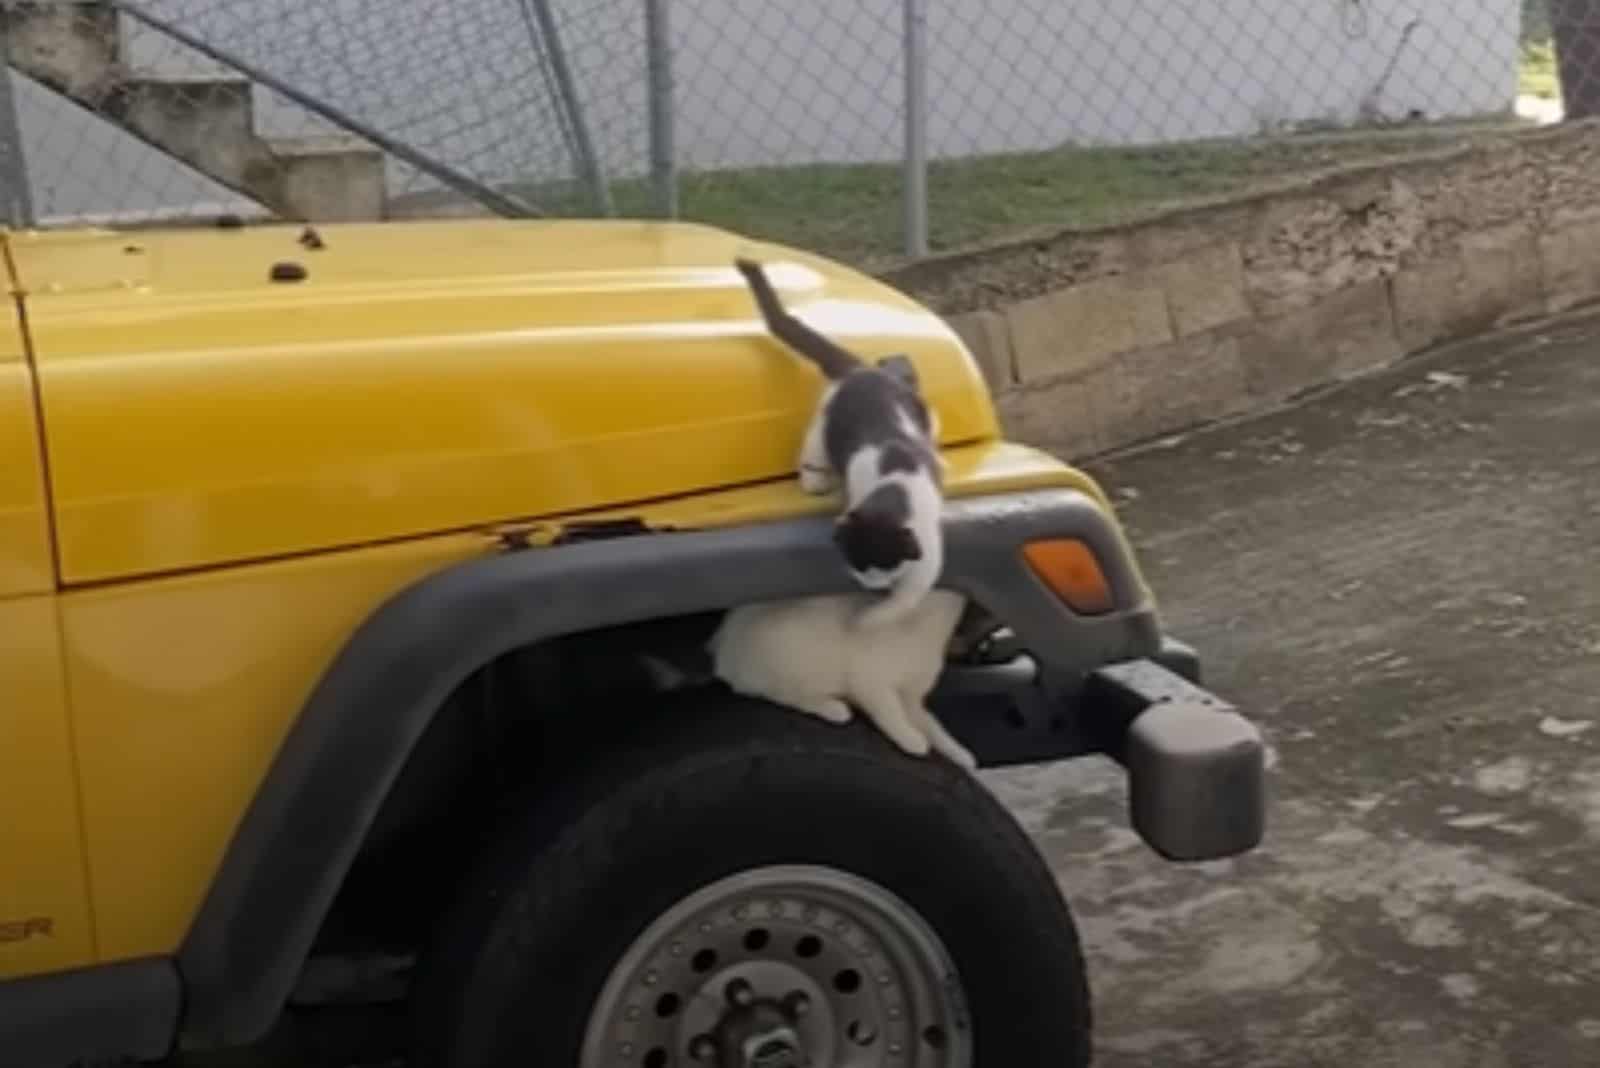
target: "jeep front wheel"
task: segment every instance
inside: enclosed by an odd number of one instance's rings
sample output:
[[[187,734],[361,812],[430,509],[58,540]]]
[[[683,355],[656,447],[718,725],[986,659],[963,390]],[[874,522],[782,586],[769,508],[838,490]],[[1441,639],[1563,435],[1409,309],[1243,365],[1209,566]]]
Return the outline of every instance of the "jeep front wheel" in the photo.
[[[1075,928],[1047,867],[1017,824],[970,775],[938,760],[905,758],[865,727],[837,728],[753,702],[702,697],[698,706],[671,708],[652,718],[659,727],[558,798],[543,796],[470,882],[425,961],[415,989],[419,1060],[439,1068],[482,1068],[512,1064],[610,1066],[836,1066],[840,1068],[1047,1064],[1073,1068],[1089,1064],[1089,995]]]

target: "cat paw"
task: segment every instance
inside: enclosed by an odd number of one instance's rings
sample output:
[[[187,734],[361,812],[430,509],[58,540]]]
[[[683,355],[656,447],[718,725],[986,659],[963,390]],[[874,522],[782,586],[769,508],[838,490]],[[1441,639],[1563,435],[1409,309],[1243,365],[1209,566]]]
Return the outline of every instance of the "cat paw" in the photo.
[[[934,741],[934,749],[952,763],[968,771],[977,771],[978,763],[975,757],[968,749],[952,739],[936,739]]]
[[[812,710],[813,714],[826,721],[836,724],[847,724],[853,719],[853,711],[846,701],[836,699],[826,699],[816,703]]]
[[[837,698],[816,698],[794,703],[794,708],[833,724],[847,724],[853,717],[853,711],[849,704]]]
[[[928,738],[920,732],[913,729],[900,730],[884,728],[885,732],[893,743],[903,751],[912,756],[919,757],[927,757],[931,751],[931,746]]]
[[[799,472],[799,480],[802,491],[811,495],[826,495],[834,490],[835,480],[831,471],[819,468],[806,466],[801,468]]]
[[[951,735],[941,722],[924,707],[920,707],[915,718],[917,726],[924,731],[931,741],[933,750],[943,756],[952,763],[969,771],[977,771],[978,762],[972,753]]]

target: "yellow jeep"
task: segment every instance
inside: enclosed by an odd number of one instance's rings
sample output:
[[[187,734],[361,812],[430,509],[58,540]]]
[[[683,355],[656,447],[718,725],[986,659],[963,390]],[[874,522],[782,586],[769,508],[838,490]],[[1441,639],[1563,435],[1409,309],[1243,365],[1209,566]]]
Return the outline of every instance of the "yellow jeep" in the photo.
[[[1262,835],[1262,743],[1248,721],[1199,687],[1195,654],[1165,635],[1106,498],[1085,474],[1003,438],[973,358],[938,317],[870,278],[809,255],[686,224],[491,221],[1,234],[11,294],[0,340],[0,1055],[7,1067],[164,1056],[175,1047],[248,1044],[270,1029],[315,961],[365,952],[405,961],[418,1065],[1084,1065],[1089,1055],[1088,991],[1073,922],[1039,853],[978,780],[943,761],[903,756],[864,725],[831,726],[708,686],[662,693],[636,655],[699,638],[731,605],[853,588],[829,536],[833,503],[802,494],[793,475],[797,446],[822,384],[814,369],[767,339],[732,260],[758,255],[797,314],[864,354],[908,353],[941,420],[949,490],[945,584],[972,599],[933,706],[987,767],[1109,753],[1127,768],[1132,823],[1168,859],[1212,859],[1251,849]]]

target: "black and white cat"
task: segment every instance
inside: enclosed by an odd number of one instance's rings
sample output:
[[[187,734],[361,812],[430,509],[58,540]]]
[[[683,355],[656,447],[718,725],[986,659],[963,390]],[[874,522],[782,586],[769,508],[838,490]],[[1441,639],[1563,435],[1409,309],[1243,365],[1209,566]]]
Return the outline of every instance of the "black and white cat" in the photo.
[[[834,539],[858,582],[868,589],[890,591],[863,609],[859,623],[869,629],[905,619],[933,589],[942,571],[943,465],[936,446],[937,419],[920,397],[916,372],[905,356],[888,356],[872,366],[802,322],[783,307],[760,264],[742,258],[735,263],[746,280],[770,332],[798,354],[817,365],[829,382],[804,438],[799,461],[800,486],[809,494],[831,493],[842,477],[847,508],[836,524]]]
[[[849,506],[835,528],[835,540],[859,582],[873,590],[893,586],[888,596],[853,593],[750,603],[729,610],[696,654],[675,659],[660,649],[643,657],[656,685],[667,690],[706,682],[707,670],[737,693],[767,700],[839,725],[851,720],[857,708],[900,749],[917,757],[936,752],[962,767],[976,768],[974,756],[927,710],[926,701],[943,671],[948,648],[968,605],[962,594],[933,589],[942,567],[942,468],[934,443],[934,418],[918,395],[915,372],[905,357],[890,357],[873,368],[784,311],[760,266],[738,261],[772,334],[821,367],[831,382],[807,433],[800,464],[801,485],[810,493],[830,493],[842,472]]]

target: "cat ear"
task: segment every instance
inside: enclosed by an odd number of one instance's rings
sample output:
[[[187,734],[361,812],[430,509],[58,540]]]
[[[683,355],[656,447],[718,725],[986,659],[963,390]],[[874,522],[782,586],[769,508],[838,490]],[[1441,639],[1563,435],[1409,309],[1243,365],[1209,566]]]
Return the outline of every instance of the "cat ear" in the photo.
[[[919,378],[913,362],[905,354],[894,354],[880,358],[877,362],[877,367],[891,375],[913,389],[919,388]]]

